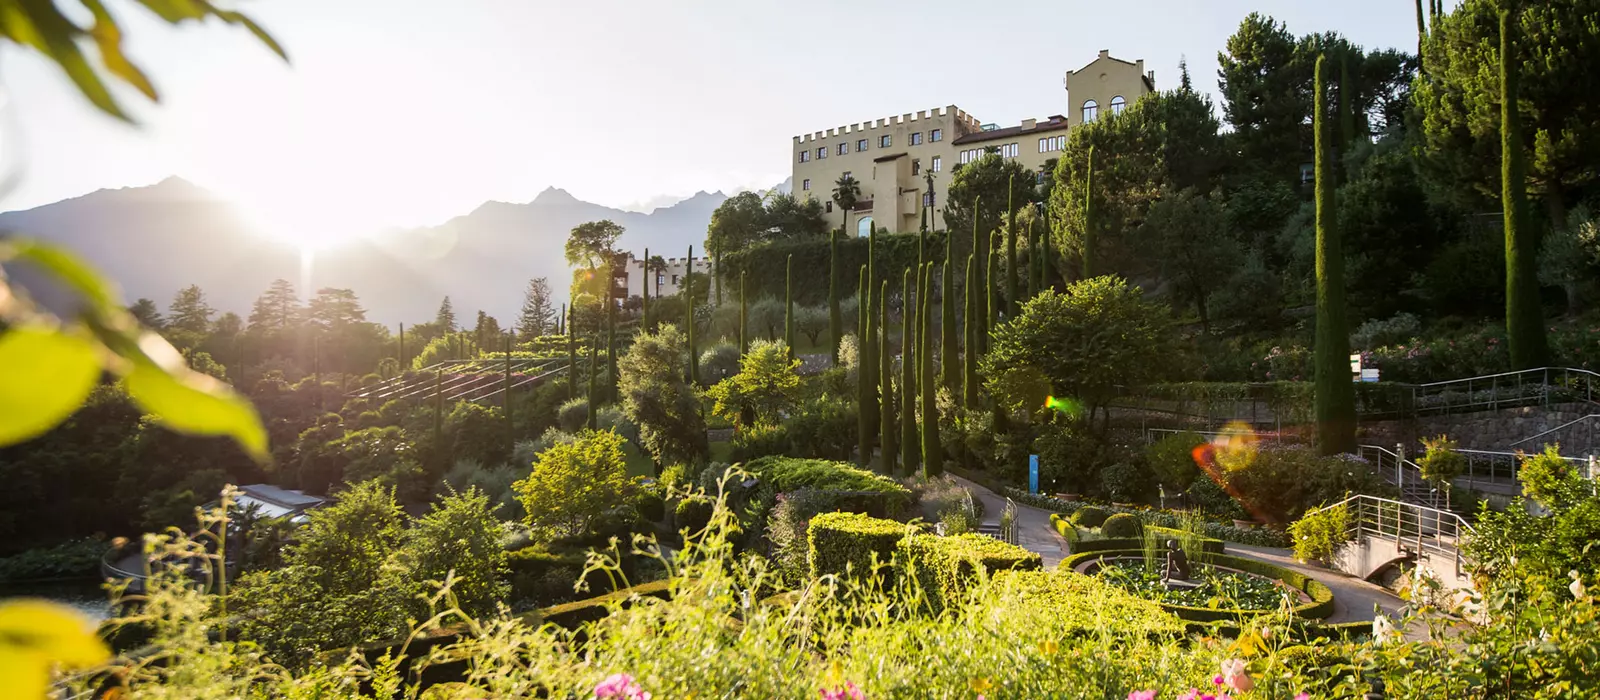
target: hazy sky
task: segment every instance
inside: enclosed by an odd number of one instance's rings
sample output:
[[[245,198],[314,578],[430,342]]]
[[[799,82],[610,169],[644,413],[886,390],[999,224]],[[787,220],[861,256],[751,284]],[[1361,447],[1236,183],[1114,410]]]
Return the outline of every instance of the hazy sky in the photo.
[[[243,31],[217,24],[174,30],[148,20],[131,2],[112,5],[128,30],[127,52],[153,77],[164,98],[160,106],[136,109],[144,125],[130,128],[94,112],[53,68],[12,48],[0,56],[0,70],[10,105],[0,143],[0,163],[27,168],[22,186],[0,202],[0,209],[21,209],[102,188],[149,184],[174,173],[241,201],[273,225],[294,228],[360,229],[438,223],[490,199],[524,203],[552,184],[587,200],[619,206],[712,190],[771,186],[789,175],[790,137],[801,133],[955,103],[985,122],[1005,124],[1067,111],[1061,75],[1090,61],[1101,48],[1156,71],[1158,89],[1175,86],[1179,58],[1186,56],[1198,89],[1215,91],[1216,53],[1244,16],[1255,9],[1284,20],[1295,35],[1333,29],[1368,47],[1415,47],[1414,4],[1408,0],[1312,2],[1303,0],[1094,2],[1033,0],[999,3],[837,1],[805,2],[650,0],[450,0],[262,0],[242,4],[285,45],[292,63],[284,65]]]

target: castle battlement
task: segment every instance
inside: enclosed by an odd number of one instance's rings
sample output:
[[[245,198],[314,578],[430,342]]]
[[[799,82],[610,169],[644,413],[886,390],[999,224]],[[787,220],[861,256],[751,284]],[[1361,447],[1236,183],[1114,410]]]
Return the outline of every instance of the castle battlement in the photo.
[[[839,136],[850,136],[874,131],[880,128],[902,126],[934,118],[951,118],[974,129],[980,128],[980,121],[953,105],[941,108],[937,108],[883,118],[872,121],[850,124],[810,134],[805,134],[794,137],[794,144],[803,144]]]

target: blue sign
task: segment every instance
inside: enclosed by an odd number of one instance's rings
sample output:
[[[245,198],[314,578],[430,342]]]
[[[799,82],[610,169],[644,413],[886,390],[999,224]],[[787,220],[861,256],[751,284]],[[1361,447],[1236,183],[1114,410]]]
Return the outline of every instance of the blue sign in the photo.
[[[1029,494],[1039,494],[1039,455],[1029,455]]]

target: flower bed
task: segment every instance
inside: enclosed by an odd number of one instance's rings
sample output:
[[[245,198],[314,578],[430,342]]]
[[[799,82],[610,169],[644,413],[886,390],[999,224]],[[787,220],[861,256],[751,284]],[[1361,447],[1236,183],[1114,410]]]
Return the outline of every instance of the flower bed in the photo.
[[[1144,540],[1140,538],[1116,538],[1082,539],[1076,528],[1069,519],[1058,514],[1051,514],[1051,521],[1056,530],[1068,541],[1070,551],[1074,554],[1102,551],[1129,550],[1141,550],[1144,546]],[[1177,529],[1146,525],[1145,532],[1158,534],[1158,540],[1163,543],[1169,539],[1178,539],[1193,538],[1198,541],[1200,551],[1217,554],[1224,554],[1225,542],[1214,538],[1198,537]]]
[[[1322,619],[1331,615],[1335,608],[1333,593],[1324,584],[1293,570],[1256,560],[1217,554],[1202,554],[1192,558],[1197,565],[1211,565],[1280,581],[1304,595],[1300,602],[1289,610],[1297,617],[1308,619]],[[1183,619],[1196,622],[1230,621],[1245,617],[1263,614],[1277,609],[1219,608],[1183,605],[1161,601],[1162,607]],[[1106,551],[1071,555],[1060,563],[1059,570],[1076,572],[1087,565],[1100,561],[1114,559],[1143,559],[1145,553],[1141,550]]]
[[[1177,530],[1181,525],[1178,514],[1168,511],[1140,508],[1129,508],[1063,500],[1024,492],[1015,488],[1003,487],[1003,494],[1017,502],[1069,516],[1081,508],[1092,505],[1111,513],[1128,513],[1139,517],[1147,527],[1154,526]],[[1246,529],[1205,521],[1202,534],[1209,538],[1246,545],[1287,548],[1292,546],[1292,541],[1285,532],[1263,528]]]

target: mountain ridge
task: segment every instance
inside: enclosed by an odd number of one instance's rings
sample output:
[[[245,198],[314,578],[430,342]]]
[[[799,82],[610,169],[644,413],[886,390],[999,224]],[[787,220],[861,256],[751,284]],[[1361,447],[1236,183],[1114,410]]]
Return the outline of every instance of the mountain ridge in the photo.
[[[444,296],[449,295],[459,318],[468,323],[480,308],[498,319],[503,327],[514,323],[528,279],[547,276],[558,299],[564,301],[571,274],[564,257],[565,240],[572,227],[587,221],[611,219],[627,229],[618,246],[635,252],[684,250],[701,244],[712,213],[728,196],[702,191],[672,205],[641,213],[584,201],[559,188],[550,185],[525,204],[487,200],[470,211],[436,225],[393,229],[315,252],[308,273],[302,274],[302,252],[293,244],[265,236],[250,225],[232,203],[179,176],[171,176],[151,185],[105,189],[23,210],[0,213],[0,229],[58,244],[73,250],[116,282],[128,302],[148,297],[164,308],[180,288],[198,283],[215,309],[247,317],[252,303],[275,278],[290,280],[303,302],[322,287],[353,288],[371,320],[388,325],[431,319]],[[67,297],[21,268],[16,275],[48,305],[61,306]]]

